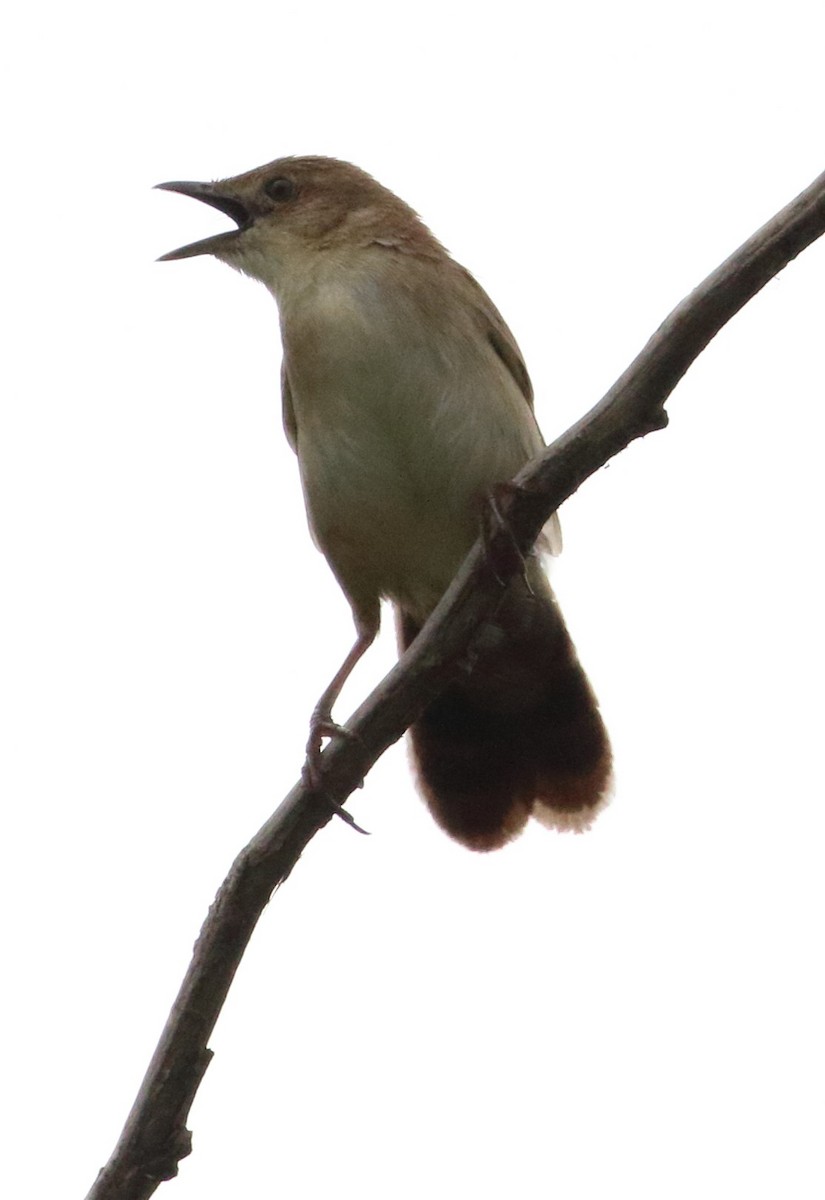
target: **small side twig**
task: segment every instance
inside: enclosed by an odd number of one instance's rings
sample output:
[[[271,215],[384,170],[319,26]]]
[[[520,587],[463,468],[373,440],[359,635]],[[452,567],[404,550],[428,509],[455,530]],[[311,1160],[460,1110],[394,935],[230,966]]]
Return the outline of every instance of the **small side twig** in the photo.
[[[732,316],[799,253],[825,232],[825,173],[742,246],[675,309],[600,403],[519,474],[507,508],[507,528],[494,531],[490,542],[499,562],[509,564],[502,580],[493,575],[481,543],[476,545],[414,644],[347,724],[356,737],[336,740],[321,757],[321,775],[325,793],[339,806],[360,785],[367,771],[440,691],[477,628],[495,608],[502,585],[518,568],[518,556],[512,553],[512,539],[523,554],[528,553],[548,516],[592,474],[635,439],[666,425],[665,401],[693,361]],[[333,807],[317,798],[302,783],[295,786],[270,819],[236,859],[207,916],[185,978],[115,1151],[90,1191],[87,1200],[147,1200],[161,1181],[172,1177],[192,1145],[184,1122],[211,1056],[207,1043],[254,927],[274,890],[287,878],[309,840],[333,817]]]

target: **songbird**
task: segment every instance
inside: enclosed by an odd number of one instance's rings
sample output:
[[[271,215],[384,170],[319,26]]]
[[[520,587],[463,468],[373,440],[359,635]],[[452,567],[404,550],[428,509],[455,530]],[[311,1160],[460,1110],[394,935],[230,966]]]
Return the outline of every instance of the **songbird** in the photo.
[[[265,284],[278,303],[283,351],[281,382],[285,432],[297,456],[311,534],[331,567],[351,606],[358,638],[314,709],[308,746],[309,760],[316,760],[323,736],[336,733],[331,709],[347,677],[378,633],[382,598],[395,606],[401,649],[407,648],[449,584],[478,534],[483,503],[490,490],[511,479],[544,445],[533,411],[532,387],[517,344],[498,311],[474,278],[455,261],[408,205],[357,166],[327,157],[287,157],[246,173],[211,183],[169,181],[158,186],[205,202],[232,218],[238,227],[162,255],[164,261],[209,254]],[[499,848],[519,833],[531,815],[555,829],[586,829],[610,789],[612,752],[596,701],[538,557],[530,556],[521,575],[510,585],[469,675],[456,680],[423,714],[412,729],[412,750],[421,790],[436,821],[454,838],[475,851]],[[559,550],[559,522],[553,517],[546,532],[551,549]]]

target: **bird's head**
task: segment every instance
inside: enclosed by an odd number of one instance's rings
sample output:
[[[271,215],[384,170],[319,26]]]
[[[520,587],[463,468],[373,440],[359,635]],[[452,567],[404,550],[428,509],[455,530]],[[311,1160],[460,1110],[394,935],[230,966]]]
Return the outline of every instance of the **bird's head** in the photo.
[[[160,262],[209,254],[260,280],[277,292],[280,277],[308,254],[337,247],[358,247],[372,244],[397,245],[412,251],[438,245],[410,207],[362,170],[349,163],[326,157],[287,157],[233,178],[208,183],[176,181],[156,185],[161,189],[191,196],[221,211],[234,220],[238,227],[184,246],[161,256]]]

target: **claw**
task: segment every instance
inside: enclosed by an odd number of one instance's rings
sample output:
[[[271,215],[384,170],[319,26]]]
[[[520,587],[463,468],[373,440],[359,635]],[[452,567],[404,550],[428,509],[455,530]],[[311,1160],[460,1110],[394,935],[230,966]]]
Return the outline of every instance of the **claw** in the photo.
[[[311,717],[309,737],[306,746],[306,759],[303,771],[304,778],[314,790],[321,790],[320,765],[321,749],[324,738],[340,738],[344,740],[358,740],[357,735],[332,720],[331,715],[316,709]]]
[[[325,792],[321,776],[321,749],[324,738],[338,738],[352,740],[360,740],[357,735],[333,721],[331,712],[345,682],[354,667],[374,639],[378,629],[378,611],[376,610],[374,623],[356,617],[357,639],[341,666],[316,705],[311,717],[302,778],[307,787],[325,801],[334,812],[359,832],[368,833],[357,825],[350,815]]]
[[[501,501],[509,498],[523,490],[512,483],[499,483],[490,489],[488,495],[488,504],[484,511],[482,530],[488,562],[497,581],[504,587],[504,582],[497,568],[496,558],[498,558],[498,565],[504,573],[511,573],[515,559],[529,594],[534,595],[527,573],[525,556],[521,552],[512,533],[511,526],[508,518],[501,508]],[[494,526],[503,531],[507,538],[507,549],[493,552],[492,540],[495,530]]]
[[[320,769],[321,748],[323,739],[337,737],[352,741],[360,741],[358,735],[333,721],[329,714],[316,710],[313,714],[310,723],[310,733],[306,748],[306,758],[302,771],[302,778],[306,786],[314,793],[339,817],[359,833],[369,836],[369,832],[358,825],[350,813],[330,797],[324,789]]]
[[[340,818],[353,829],[363,835],[370,836],[370,832],[359,825],[348,811],[323,793],[321,793],[324,800],[333,811],[334,815]]]

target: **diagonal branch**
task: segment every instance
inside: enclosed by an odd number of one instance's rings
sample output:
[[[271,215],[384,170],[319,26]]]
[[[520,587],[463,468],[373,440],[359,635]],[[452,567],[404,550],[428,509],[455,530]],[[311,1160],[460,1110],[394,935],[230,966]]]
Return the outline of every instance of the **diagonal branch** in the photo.
[[[416,641],[354,715],[348,726],[356,738],[336,740],[322,755],[321,776],[328,796],[339,805],[359,786],[367,771],[447,683],[467,650],[475,630],[494,612],[506,582],[500,564],[511,562],[510,576],[518,569],[517,557],[510,552],[513,536],[523,554],[530,550],[547,518],[592,474],[635,439],[667,425],[664,403],[687,369],[726,322],[793,259],[825,231],[825,173],[744,244],[675,309],[604,398],[520,474],[508,507],[509,529],[494,532],[485,550],[477,543]],[[332,817],[333,809],[298,783],[237,859],[207,915],[189,968],[116,1149],[86,1200],[146,1200],[163,1180],[172,1178],[191,1145],[185,1119],[211,1057],[207,1043],[252,932],[273,891],[287,878],[307,843]],[[493,558],[499,565],[496,575],[487,564]]]

